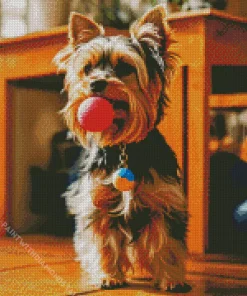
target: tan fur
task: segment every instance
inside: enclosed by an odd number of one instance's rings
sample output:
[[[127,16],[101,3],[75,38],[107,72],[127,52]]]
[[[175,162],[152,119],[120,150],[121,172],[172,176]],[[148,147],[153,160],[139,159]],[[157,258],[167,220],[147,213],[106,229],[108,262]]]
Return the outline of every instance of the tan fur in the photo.
[[[69,29],[69,44],[57,54],[54,60],[60,71],[66,71],[65,83],[64,87],[68,92],[69,96],[68,103],[61,112],[68,126],[82,146],[89,148],[91,157],[88,161],[88,167],[94,159],[99,147],[118,145],[123,143],[127,144],[142,141],[155,126],[158,102],[162,88],[162,80],[156,72],[154,79],[149,79],[144,50],[141,46],[141,42],[157,51],[165,61],[165,90],[174,71],[174,66],[177,61],[176,56],[168,51],[169,46],[173,43],[172,34],[165,19],[166,15],[162,6],[157,6],[133,24],[130,30],[131,39],[136,43],[136,48],[130,46],[127,38],[120,36],[116,36],[109,39],[102,38],[104,31],[102,27],[86,17],[78,14],[71,14]],[[176,180],[161,178],[154,169],[149,169],[154,181],[153,184],[142,181],[136,184],[134,189],[128,193],[122,193],[113,187],[113,175],[107,176],[105,171],[99,169],[89,173],[75,181],[64,195],[69,209],[76,215],[77,228],[74,239],[76,251],[82,267],[91,278],[92,283],[110,284],[113,280],[114,285],[124,283],[126,271],[134,268],[137,264],[151,274],[155,283],[159,285],[162,289],[166,289],[169,282],[179,283],[184,281],[185,274],[184,263],[186,255],[184,243],[171,237],[169,228],[165,223],[164,216],[172,219],[172,213],[176,212],[182,221],[186,219],[187,211],[186,202],[181,188]],[[90,82],[101,79],[107,80],[107,88],[100,94],[108,99],[126,101],[129,107],[128,111],[115,111],[114,117],[124,119],[124,128],[118,132],[114,125],[102,132],[92,133],[82,129],[77,118],[77,112],[81,103],[89,97],[94,95],[90,89]],[[142,210],[148,208],[151,212],[150,222],[141,229],[141,233],[138,239],[132,242],[132,235],[131,228],[127,225],[133,211]],[[97,66],[102,58],[102,53],[108,56],[110,65],[114,68],[120,60],[125,62],[134,67],[135,72],[121,78]],[[116,213],[122,199],[127,215],[122,216],[124,212]],[[86,73],[86,66],[92,67],[91,73]],[[115,229],[113,223],[118,223]]]
[[[169,236],[169,232],[164,222],[164,207],[167,216],[173,210],[179,211],[182,218],[186,216],[186,205],[182,190],[179,185],[177,185],[175,181],[171,180],[167,183],[160,179],[154,171],[151,171],[155,181],[153,185],[141,184],[136,187],[134,196],[133,207],[143,208],[147,207],[152,209],[153,216],[152,222],[144,228],[139,239],[128,246],[128,243],[131,239],[131,235],[127,233],[125,229],[120,228],[120,232],[111,229],[111,217],[106,215],[103,210],[93,226],[94,234],[104,237],[104,246],[101,252],[101,256],[102,268],[106,273],[121,275],[127,270],[132,269],[138,264],[140,268],[146,271],[156,279],[161,279],[166,278],[167,282],[184,282],[185,271],[184,264],[186,256],[186,249],[183,243]],[[97,188],[98,198],[102,198],[107,187],[105,185]],[[115,194],[112,188],[108,186],[108,195],[105,200],[114,199]],[[129,258],[128,248],[133,248],[131,255],[135,257]],[[94,198],[96,198],[94,190]],[[166,285],[165,281],[162,285]]]
[[[70,42],[73,46],[78,45],[78,44],[87,42],[99,35],[104,35],[104,29],[96,23],[90,19],[77,13],[71,13],[69,24],[69,36]]]
[[[112,42],[110,43],[102,39],[93,39],[103,35],[103,29],[97,24],[86,17],[76,14],[72,14],[69,27],[69,34],[70,42],[68,46],[57,54],[54,60],[60,71],[66,71],[65,88],[69,93],[69,101],[66,107],[62,111],[68,126],[75,134],[80,143],[85,147],[88,147],[88,139],[85,131],[80,128],[78,121],[76,117],[78,106],[87,98],[91,95],[89,86],[92,79],[99,79],[104,78],[104,73],[94,73],[89,77],[85,77],[83,71],[84,66],[90,63],[95,66],[101,57],[100,52],[111,52],[111,64],[116,64],[117,59],[122,58],[134,66],[137,70],[138,80],[134,76],[123,79],[124,83],[116,77],[108,77],[108,86],[103,94],[110,98],[116,98],[127,101],[130,107],[129,117],[127,121],[124,131],[114,136],[114,129],[110,129],[102,133],[98,143],[99,147],[117,145],[124,141],[126,144],[143,140],[149,131],[153,128],[155,121],[158,95],[161,89],[161,84],[157,77],[157,83],[154,85],[148,81],[147,71],[143,59],[133,50],[125,44],[120,36],[112,37]],[[171,37],[171,32],[165,20],[165,13],[162,6],[157,6],[154,10],[147,14],[140,20],[134,23],[130,30],[131,36],[141,42],[145,42],[155,48],[162,48],[162,54],[166,60],[167,64],[166,72],[164,73],[167,86],[173,73],[174,65],[177,61],[176,56],[168,52],[168,47],[174,41]],[[81,44],[80,48],[76,50],[76,44]],[[149,117],[149,127],[146,118],[147,114]]]
[[[135,38],[139,40],[148,42],[150,46],[157,46],[163,51],[161,52],[166,52],[171,44],[176,41],[172,37],[172,32],[167,23],[166,18],[166,14],[164,9],[162,5],[158,5],[148,13],[144,15],[141,19],[137,21],[131,26],[130,31],[131,35],[135,37]]]

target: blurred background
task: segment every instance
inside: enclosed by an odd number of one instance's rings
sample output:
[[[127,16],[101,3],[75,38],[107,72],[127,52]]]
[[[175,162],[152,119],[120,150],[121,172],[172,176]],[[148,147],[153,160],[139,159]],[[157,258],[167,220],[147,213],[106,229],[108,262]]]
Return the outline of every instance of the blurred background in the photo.
[[[173,80],[169,95],[171,102],[164,119],[158,127],[177,155],[182,171],[184,188],[188,202],[190,221],[187,242],[188,252],[192,254],[186,267],[194,284],[191,295],[247,295],[246,289],[242,291],[243,285],[247,286],[247,117],[247,0],[0,0],[0,266],[0,295],[62,295],[62,286],[35,260],[26,248],[27,242],[65,279],[75,287],[75,291],[82,292],[75,283],[80,277],[79,262],[74,263],[72,236],[74,229],[74,216],[67,211],[62,194],[78,175],[77,160],[83,148],[75,143],[59,112],[67,102],[67,92],[62,92],[65,73],[58,74],[52,61],[57,52],[67,45],[69,11],[76,11],[93,18],[106,26],[106,35],[127,34],[128,25],[156,4],[163,4],[168,12],[168,20],[178,42],[170,49],[180,55],[182,62]],[[16,234],[22,238],[17,241]],[[128,288],[127,294],[132,291]]]
[[[164,4],[169,12],[193,10],[210,7],[217,9],[223,10],[234,15],[242,16],[246,16],[247,4],[247,0],[93,0],[89,1],[83,0],[0,0],[1,31],[1,37],[14,37],[24,35],[31,32],[46,30],[53,27],[67,24],[70,11],[77,11],[92,17],[96,20],[104,24],[120,28],[128,27],[129,23],[131,22],[153,6],[157,4]]]
[[[48,233],[58,235],[73,235],[74,220],[66,211],[64,199],[59,198],[76,176],[76,162],[81,150],[72,140],[58,111],[62,109],[66,100],[66,95],[61,96],[64,74],[56,75],[54,68],[50,71],[52,56],[67,43],[67,25],[70,11],[77,11],[90,17],[110,28],[125,29],[137,18],[156,4],[163,4],[171,17],[182,46],[179,53],[184,61],[183,71],[179,79],[180,86],[171,100],[175,109],[169,109],[174,119],[178,121],[178,138],[169,138],[184,168],[186,186],[186,167],[189,162],[186,158],[191,151],[187,152],[188,144],[187,136],[188,120],[187,115],[188,109],[185,92],[190,82],[185,71],[198,67],[196,71],[201,71],[201,62],[206,56],[210,73],[212,88],[206,95],[213,95],[217,103],[212,106],[205,121],[209,122],[207,131],[210,159],[210,164],[205,171],[209,189],[209,213],[204,213],[204,208],[201,214],[208,218],[209,234],[207,251],[211,253],[231,253],[240,254],[247,253],[247,116],[247,90],[246,43],[242,44],[241,39],[246,31],[247,0],[90,0],[0,0],[0,32],[8,73],[12,77],[8,82],[8,91],[11,97],[9,108],[9,149],[8,162],[12,162],[8,169],[9,178],[8,201],[8,221],[18,233]],[[227,12],[229,16],[215,20],[210,15],[206,21],[208,38],[205,52],[193,59],[197,52],[193,52],[193,46],[198,46],[203,33],[198,28],[198,22],[185,18],[180,22],[179,14],[184,15],[188,12],[204,9],[211,8],[218,10],[218,14]],[[192,85],[188,96],[196,95],[199,88]],[[175,105],[181,99],[183,107]],[[204,94],[205,89],[201,87],[200,94]],[[163,130],[170,132],[166,125]],[[219,50],[210,50],[210,46]],[[174,127],[171,121],[170,130]],[[225,54],[228,50],[232,54]],[[196,77],[198,72],[193,72]]]

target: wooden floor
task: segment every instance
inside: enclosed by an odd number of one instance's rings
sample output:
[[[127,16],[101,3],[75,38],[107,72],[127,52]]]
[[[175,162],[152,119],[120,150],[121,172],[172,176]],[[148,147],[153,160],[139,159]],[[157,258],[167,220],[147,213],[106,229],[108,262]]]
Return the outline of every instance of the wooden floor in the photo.
[[[104,296],[117,295],[135,296],[158,295],[177,295],[179,294],[163,293],[157,292],[149,287],[148,281],[144,279],[131,280],[131,286],[127,288],[110,291],[100,291],[94,290],[90,287],[80,286],[80,270],[78,262],[73,261],[75,256],[71,239],[37,235],[25,235],[15,238],[1,238],[0,243],[0,296],[8,296],[21,295],[25,296],[68,295],[100,295]],[[188,273],[187,280],[193,287],[192,291],[186,294],[196,296],[210,295],[219,296],[228,296],[247,295],[247,267],[241,264],[217,263],[208,262],[200,263],[190,260],[187,264]]]

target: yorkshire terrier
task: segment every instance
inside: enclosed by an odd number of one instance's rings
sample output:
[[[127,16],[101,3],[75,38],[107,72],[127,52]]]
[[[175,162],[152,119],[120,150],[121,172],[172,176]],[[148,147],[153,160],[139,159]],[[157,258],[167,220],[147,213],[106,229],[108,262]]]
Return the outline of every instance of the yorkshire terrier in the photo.
[[[186,292],[190,288],[185,282],[185,268],[186,248],[185,243],[187,223],[187,207],[181,184],[180,172],[176,157],[157,127],[164,115],[164,109],[168,104],[167,90],[177,60],[176,55],[167,49],[174,42],[170,29],[166,21],[166,13],[162,5],[158,5],[130,26],[130,37],[120,36],[106,37],[102,26],[87,17],[77,13],[71,13],[69,25],[69,44],[56,55],[55,62],[60,70],[66,73],[64,87],[68,92],[68,102],[62,112],[69,128],[84,149],[78,163],[80,169],[78,179],[73,182],[64,195],[69,209],[76,217],[76,229],[74,237],[75,248],[82,268],[88,275],[88,281],[92,284],[97,284],[106,289],[121,287],[126,284],[126,272],[137,265],[151,275],[155,288],[175,292]],[[78,119],[78,109],[82,102],[91,97],[100,96],[112,104],[115,118],[109,127],[101,132],[92,132],[82,128]],[[130,169],[134,176],[133,188],[121,191],[114,186],[113,178],[116,172],[121,166]]]

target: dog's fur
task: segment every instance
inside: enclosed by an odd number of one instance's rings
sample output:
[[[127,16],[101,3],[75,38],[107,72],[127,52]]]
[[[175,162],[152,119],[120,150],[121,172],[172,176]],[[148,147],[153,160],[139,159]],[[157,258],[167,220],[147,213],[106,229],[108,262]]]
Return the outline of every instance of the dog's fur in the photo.
[[[165,19],[165,11],[162,6],[157,6],[133,24],[130,29],[130,38],[122,36],[105,37],[103,28],[87,17],[75,13],[71,15],[69,26],[69,44],[55,56],[55,61],[61,71],[66,71],[65,86],[69,96],[68,103],[62,111],[68,126],[82,146],[85,148],[79,161],[80,176],[69,188],[65,195],[69,209],[75,214],[77,224],[74,239],[76,251],[82,267],[89,277],[89,281],[94,284],[101,284],[105,289],[123,285],[125,281],[125,273],[136,264],[150,273],[154,281],[155,286],[167,290],[185,282],[185,272],[184,263],[186,255],[185,239],[187,220],[187,208],[180,182],[179,169],[175,155],[156,127],[164,115],[163,110],[168,101],[166,93],[176,62],[176,56],[167,50],[172,42],[171,32]],[[89,132],[82,129],[77,118],[78,107],[87,98],[95,95],[104,97],[114,105],[114,120],[110,128],[100,133]],[[128,157],[128,166],[135,175],[135,188],[131,191],[122,193],[112,186],[112,176],[119,166],[120,145],[125,143]],[[94,88],[98,81],[104,81],[105,85],[103,89]]]

